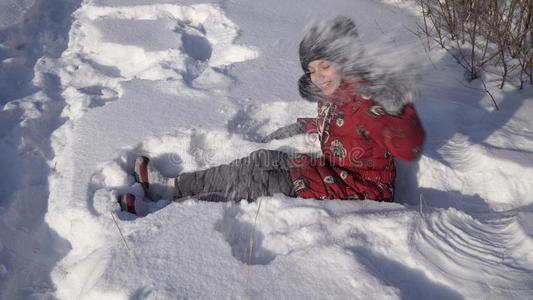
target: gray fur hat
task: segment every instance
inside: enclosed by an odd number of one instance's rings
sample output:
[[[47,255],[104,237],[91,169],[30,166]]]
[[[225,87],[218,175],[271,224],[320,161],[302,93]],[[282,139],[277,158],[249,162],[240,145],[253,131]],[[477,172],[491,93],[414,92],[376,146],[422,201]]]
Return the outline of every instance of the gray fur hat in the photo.
[[[358,86],[358,93],[363,94],[370,97],[385,109],[389,114],[397,115],[401,113],[405,104],[411,101],[414,96],[414,87],[411,80],[403,80],[401,72],[391,71],[377,66],[370,58],[365,56],[364,48],[358,34],[355,23],[349,18],[344,16],[337,16],[336,18],[316,23],[307,28],[299,47],[299,55],[302,68],[305,73],[298,81],[298,88],[301,96],[305,99],[311,101],[318,101],[322,96],[320,89],[312,83],[307,70],[308,65],[312,60],[323,59],[332,61],[340,65],[343,79],[348,80],[352,78],[362,80],[368,83]]]
[[[309,63],[314,60],[321,59],[325,59],[336,62],[342,66],[346,64],[348,59],[347,50],[356,49],[363,49],[358,44],[359,42],[357,29],[355,24],[350,18],[343,16],[339,16],[333,19],[321,22],[308,28],[299,46],[299,53],[302,69],[306,72]]]

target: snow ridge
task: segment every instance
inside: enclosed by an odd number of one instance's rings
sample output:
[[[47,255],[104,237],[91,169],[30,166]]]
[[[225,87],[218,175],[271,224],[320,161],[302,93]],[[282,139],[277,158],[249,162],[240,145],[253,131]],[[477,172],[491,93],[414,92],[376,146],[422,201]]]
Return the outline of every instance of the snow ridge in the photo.
[[[64,104],[64,99],[60,96],[61,84],[56,72],[55,58],[67,47],[66,39],[71,22],[70,13],[80,4],[76,1],[9,1],[0,1],[0,102],[3,106],[0,112],[0,151],[3,157],[0,161],[0,168],[5,173],[0,184],[0,273],[0,299],[53,298],[54,285],[50,277],[51,270],[69,249],[68,242],[60,237],[44,220],[48,208],[47,201],[49,193],[48,176],[54,167],[50,162],[54,155],[49,138],[51,133],[64,122],[60,117]]]

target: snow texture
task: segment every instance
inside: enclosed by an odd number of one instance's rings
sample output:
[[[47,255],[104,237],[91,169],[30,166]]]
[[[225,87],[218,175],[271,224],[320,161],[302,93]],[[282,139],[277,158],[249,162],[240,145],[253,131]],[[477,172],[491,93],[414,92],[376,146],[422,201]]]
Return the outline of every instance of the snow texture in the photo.
[[[85,0],[16,1],[0,0],[0,152],[0,170],[5,171],[0,187],[0,299],[392,299],[529,299],[533,291],[533,124],[533,90],[497,89],[490,76],[486,78],[501,111],[494,111],[489,96],[478,90],[480,82],[463,83],[461,70],[444,51],[423,52],[422,44],[408,29],[414,30],[417,12],[412,1],[326,0],[313,1]],[[297,117],[315,117],[316,105],[299,98],[296,83],[302,72],[297,51],[305,27],[313,20],[335,17],[338,13],[354,18],[364,46],[378,64],[395,72],[415,61],[419,92],[415,103],[428,137],[421,159],[413,163],[399,162],[396,203],[303,200],[277,195],[253,202],[225,203],[202,202],[192,199],[179,204],[168,201],[138,202],[143,218],[120,211],[115,197],[128,191],[142,198],[142,190],[132,176],[134,157],[147,154],[167,177],[225,163],[261,148],[311,152],[320,151],[314,136],[300,136],[263,144],[260,139],[277,128],[294,122]]]

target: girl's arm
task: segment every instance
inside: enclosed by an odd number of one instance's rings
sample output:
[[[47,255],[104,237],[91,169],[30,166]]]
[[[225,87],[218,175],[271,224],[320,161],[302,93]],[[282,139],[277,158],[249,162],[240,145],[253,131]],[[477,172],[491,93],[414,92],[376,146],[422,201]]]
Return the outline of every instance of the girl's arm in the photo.
[[[290,137],[299,134],[304,133],[304,128],[298,122],[279,128],[275,131],[264,137],[260,142],[267,143],[275,139],[282,139]]]
[[[297,121],[294,123],[280,128],[263,138],[262,142],[266,143],[271,141],[275,139],[282,139],[290,137],[298,134],[307,133],[317,133],[317,125],[316,118],[297,118]]]
[[[407,104],[401,114],[397,116],[390,115],[385,113],[375,116],[378,127],[375,129],[380,132],[372,136],[381,141],[394,157],[404,160],[414,160],[419,156],[425,137],[425,132],[414,108],[413,104]]]
[[[297,119],[296,123],[301,125],[303,132],[301,133],[317,133],[318,131],[317,122],[317,118],[297,118]]]

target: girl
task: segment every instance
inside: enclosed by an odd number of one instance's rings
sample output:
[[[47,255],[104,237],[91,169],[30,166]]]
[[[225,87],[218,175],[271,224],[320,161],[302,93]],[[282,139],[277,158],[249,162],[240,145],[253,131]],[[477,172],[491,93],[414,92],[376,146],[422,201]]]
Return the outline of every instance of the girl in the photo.
[[[293,197],[320,199],[369,199],[381,201],[393,201],[395,173],[394,157],[405,160],[415,160],[419,154],[424,140],[424,131],[411,101],[412,95],[410,86],[398,80],[398,76],[373,73],[368,58],[364,58],[364,52],[355,25],[351,19],[340,16],[334,19],[317,24],[308,29],[300,43],[299,54],[304,75],[299,80],[299,91],[304,99],[318,102],[318,118],[300,118],[293,124],[281,128],[264,138],[264,142],[283,138],[302,133],[318,133],[322,155],[298,154],[290,156],[283,152],[271,150],[259,150],[242,159],[201,171],[181,174],[174,178],[165,178],[154,168],[146,156],[136,158],[134,172],[136,180],[142,185],[146,194],[154,201],[163,198],[181,200],[190,197],[211,201],[254,200],[260,196],[269,196],[275,193],[281,193]],[[135,213],[135,197],[129,193],[118,199],[122,209]]]

